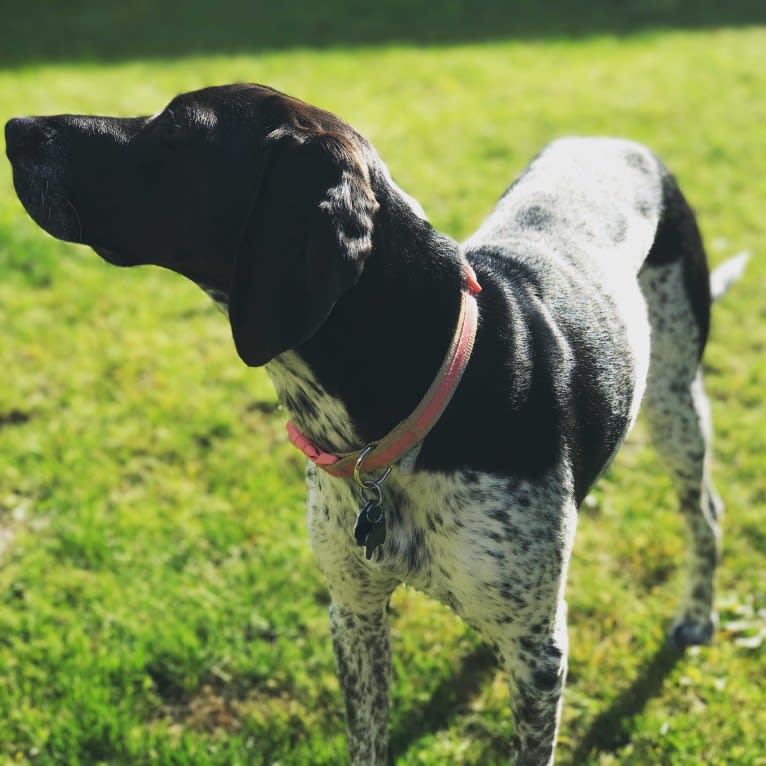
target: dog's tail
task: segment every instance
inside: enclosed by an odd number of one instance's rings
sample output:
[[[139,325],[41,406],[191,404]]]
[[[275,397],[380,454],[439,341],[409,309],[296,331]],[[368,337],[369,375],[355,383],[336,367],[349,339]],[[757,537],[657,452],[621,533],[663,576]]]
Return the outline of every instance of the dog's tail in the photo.
[[[710,277],[711,295],[714,302],[724,295],[734,283],[740,279],[744,271],[750,256],[749,251],[744,251],[726,260],[711,273]]]

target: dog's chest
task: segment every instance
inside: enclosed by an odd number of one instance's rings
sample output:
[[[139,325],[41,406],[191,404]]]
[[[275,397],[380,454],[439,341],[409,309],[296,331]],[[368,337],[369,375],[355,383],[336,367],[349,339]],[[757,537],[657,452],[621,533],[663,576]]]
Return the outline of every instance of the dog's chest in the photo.
[[[377,578],[406,583],[449,606],[471,624],[486,623],[500,602],[506,611],[532,587],[530,562],[540,556],[547,556],[560,544],[559,523],[550,516],[552,498],[538,487],[516,479],[466,471],[445,474],[420,472],[404,476],[395,471],[384,485],[383,505],[386,519],[386,540],[368,562],[354,538],[354,525],[362,500],[351,482],[335,479],[310,466],[307,473],[310,538],[328,579],[347,569],[349,560],[354,562],[352,569],[374,582]]]
[[[295,423],[303,433],[310,434],[315,443],[328,450],[341,451],[351,450],[360,441],[351,424],[351,419],[341,400],[327,393],[318,382],[309,368],[296,352],[284,352],[269,363],[265,368],[277,392],[280,402],[291,414]]]
[[[450,541],[468,521],[467,514],[481,514],[483,504],[461,487],[457,478],[430,475],[405,477],[394,474],[383,485],[382,505],[385,517],[386,540],[369,561],[364,558],[364,549],[356,544],[353,531],[362,502],[361,496],[351,481],[337,480],[311,468],[308,475],[309,501],[309,526],[313,544],[326,548],[335,549],[339,555],[348,555],[350,549],[353,556],[363,562],[366,569],[383,575],[387,574],[430,593],[439,581],[441,567],[448,571]],[[482,498],[487,491],[481,490]]]

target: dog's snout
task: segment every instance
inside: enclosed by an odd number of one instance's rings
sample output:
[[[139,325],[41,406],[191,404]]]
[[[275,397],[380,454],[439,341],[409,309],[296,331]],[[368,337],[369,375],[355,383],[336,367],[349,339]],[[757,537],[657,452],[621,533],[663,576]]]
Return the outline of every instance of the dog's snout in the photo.
[[[6,124],[5,129],[6,149],[9,156],[14,152],[21,150],[25,147],[32,146],[40,142],[46,135],[44,127],[38,119],[33,117],[20,117],[9,120]]]

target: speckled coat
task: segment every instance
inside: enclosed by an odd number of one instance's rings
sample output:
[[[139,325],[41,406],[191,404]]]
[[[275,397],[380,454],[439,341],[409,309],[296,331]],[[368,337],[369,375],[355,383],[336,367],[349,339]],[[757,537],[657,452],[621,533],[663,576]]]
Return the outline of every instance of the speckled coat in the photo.
[[[512,689],[511,761],[518,766],[543,766],[553,761],[567,661],[565,582],[579,505],[619,448],[644,399],[652,436],[675,483],[690,542],[687,587],[671,635],[681,645],[708,641],[713,630],[712,581],[720,539],[721,506],[709,477],[710,418],[699,365],[708,332],[712,289],[696,220],[673,179],[648,149],[624,140],[574,138],[558,140],[541,153],[503,196],[479,230],[463,246],[432,229],[418,205],[395,185],[373,147],[341,119],[264,86],[234,85],[183,94],[151,117],[112,118],[65,116],[11,120],[5,130],[17,193],[32,217],[53,236],[90,245],[107,261],[125,267],[149,262],[170,268],[201,285],[228,313],[236,349],[247,365],[266,365],[281,399],[300,429],[328,452],[357,449],[383,436],[414,409],[435,375],[454,331],[467,258],[484,289],[478,297],[479,323],[473,355],[450,405],[421,446],[412,472],[395,469],[383,488],[388,537],[368,562],[352,536],[359,500],[352,484],[308,467],[309,533],[330,590],[332,634],[347,718],[351,761],[357,766],[386,764],[390,649],[386,610],[392,591],[404,581],[448,605],[492,644]]]
[[[389,531],[385,545],[367,563],[352,534],[359,501],[351,483],[329,477],[311,465],[308,470],[310,536],[332,595],[331,621],[339,673],[345,696],[352,763],[385,763],[390,650],[385,609],[392,591],[403,581],[448,605],[491,644],[509,677],[513,714],[512,763],[552,763],[566,669],[567,644],[564,587],[579,503],[608,464],[635,419],[644,392],[653,437],[674,477],[691,534],[689,581],[672,636],[680,644],[706,642],[712,633],[712,575],[717,555],[721,507],[706,472],[709,415],[698,367],[709,324],[710,290],[703,249],[692,214],[674,182],[653,155],[637,144],[611,139],[565,139],[546,149],[501,199],[492,215],[458,251],[475,269],[483,288],[475,356],[446,421],[425,441],[414,474],[395,471],[383,490]],[[317,381],[310,351],[281,354],[267,366],[283,401],[305,431],[321,444],[344,450],[364,443],[378,431],[359,431],[342,398],[333,396]],[[371,391],[366,406],[376,407]]]

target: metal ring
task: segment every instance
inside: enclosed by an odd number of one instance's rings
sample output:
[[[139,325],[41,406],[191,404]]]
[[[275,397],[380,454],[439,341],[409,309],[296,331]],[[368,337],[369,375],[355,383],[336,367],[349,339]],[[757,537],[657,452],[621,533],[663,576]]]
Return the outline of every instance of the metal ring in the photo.
[[[382,502],[382,489],[376,482],[370,481],[360,484],[360,493],[363,501],[374,500],[376,505],[380,505]]]
[[[387,479],[391,471],[391,466],[388,466],[382,475],[376,480],[362,480],[360,475],[362,464],[365,459],[378,445],[373,443],[363,448],[356,462],[353,473],[353,478],[358,487],[362,490],[375,488],[379,493],[381,484]]]

